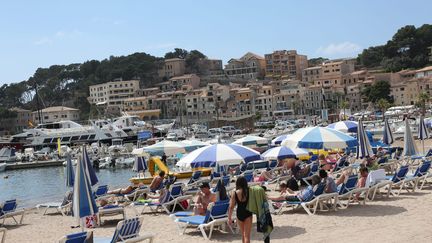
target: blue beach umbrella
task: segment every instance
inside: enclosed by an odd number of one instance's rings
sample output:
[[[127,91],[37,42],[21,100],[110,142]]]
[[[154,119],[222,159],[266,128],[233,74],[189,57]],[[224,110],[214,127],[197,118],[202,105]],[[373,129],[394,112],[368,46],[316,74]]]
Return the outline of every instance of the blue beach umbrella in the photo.
[[[93,215],[99,212],[98,211],[91,187],[91,183],[87,174],[85,162],[81,159],[79,159],[76,169],[74,186],[73,191],[73,200],[72,205],[73,215],[79,220],[85,217]]]
[[[147,170],[147,164],[144,158],[145,157],[139,156],[137,158],[136,156],[133,167],[133,171],[138,172]]]
[[[74,185],[74,173],[71,158],[69,154],[66,159],[66,166],[65,171],[66,179],[66,186],[69,187],[73,187]]]
[[[283,140],[287,139],[290,135],[288,134],[284,134],[286,135],[282,135],[275,138],[271,141],[271,144],[274,146],[279,145],[281,144]]]
[[[297,148],[295,147],[310,149],[333,149],[342,148],[353,147],[357,145],[357,140],[353,137],[345,134],[336,130],[330,128],[320,127],[308,127],[300,129],[295,132],[281,143],[282,146],[286,146],[292,148]]]
[[[425,153],[424,142],[424,140],[428,138],[428,133],[426,125],[424,121],[424,117],[422,115],[420,118],[418,133],[418,138],[422,140],[423,153]]]
[[[243,162],[247,163],[253,161],[262,159],[261,158],[260,154],[256,151],[244,146],[233,144],[216,144],[200,148],[190,153],[177,162],[176,166],[185,167],[212,167],[230,165],[237,165]]]
[[[365,131],[361,118],[358,122],[357,137],[357,155],[356,157],[357,159],[366,157],[370,157],[373,155],[373,151],[368,138]]]
[[[413,156],[418,154],[418,150],[414,140],[413,137],[410,126],[409,121],[408,123],[409,118],[405,118],[405,126],[404,141],[403,156]]]
[[[341,132],[348,133],[348,132],[353,133],[357,133],[358,123],[354,121],[340,121],[338,122],[327,125],[329,126],[326,127],[337,130]]]
[[[283,146],[279,147],[272,148],[263,153],[262,156],[265,159],[269,160],[273,160],[277,159],[278,160],[289,158],[298,158],[302,156],[306,156],[310,153],[307,150],[299,148],[290,148]]]
[[[88,176],[90,180],[91,186],[93,186],[97,184],[98,183],[98,179],[90,161],[86,148],[86,147],[84,144],[82,151],[82,158],[81,158],[84,164],[86,173]]]
[[[383,129],[383,137],[382,141],[384,144],[391,145],[394,141],[392,132],[389,124],[388,119],[385,119],[385,123]]]

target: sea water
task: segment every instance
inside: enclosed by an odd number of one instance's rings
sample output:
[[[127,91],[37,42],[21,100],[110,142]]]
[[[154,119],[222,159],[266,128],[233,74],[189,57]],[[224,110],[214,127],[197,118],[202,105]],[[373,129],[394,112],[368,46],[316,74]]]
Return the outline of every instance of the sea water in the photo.
[[[65,192],[72,189],[65,186],[65,167],[47,167],[45,168],[39,168],[7,171],[0,173],[0,203],[10,199],[17,199],[19,208],[23,207],[28,208],[33,207],[40,203],[53,202],[62,202]],[[136,176],[136,172],[133,172],[131,168],[127,169],[107,169],[96,171],[99,182],[94,188],[98,185],[109,185],[109,189],[113,189],[130,185],[129,178]]]

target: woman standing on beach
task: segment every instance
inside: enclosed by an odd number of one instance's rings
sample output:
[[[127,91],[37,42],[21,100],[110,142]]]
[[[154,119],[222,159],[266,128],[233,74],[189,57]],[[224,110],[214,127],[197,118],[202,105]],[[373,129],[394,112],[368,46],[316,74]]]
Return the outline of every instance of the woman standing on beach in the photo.
[[[236,185],[236,189],[233,193],[230,200],[230,205],[228,215],[228,222],[231,226],[232,222],[232,215],[234,207],[237,205],[237,222],[239,227],[242,234],[242,243],[250,243],[250,238],[252,226],[252,213],[246,209],[248,203],[249,197],[249,190],[248,186],[247,181],[243,176],[237,177]]]

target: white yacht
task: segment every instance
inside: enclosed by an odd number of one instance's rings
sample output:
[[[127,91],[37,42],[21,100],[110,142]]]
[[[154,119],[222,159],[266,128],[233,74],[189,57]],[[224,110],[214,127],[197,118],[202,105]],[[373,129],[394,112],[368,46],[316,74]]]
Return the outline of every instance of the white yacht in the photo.
[[[25,130],[24,132],[13,136],[12,141],[19,141],[24,142],[28,145],[33,146],[37,146],[56,145],[59,138],[61,144],[66,144],[83,142],[90,143],[96,141],[105,141],[109,142],[114,138],[118,138],[127,137],[127,134],[123,131],[105,121],[101,121],[91,122],[92,124],[88,126],[84,126],[69,120],[63,121],[41,124],[34,128]]]

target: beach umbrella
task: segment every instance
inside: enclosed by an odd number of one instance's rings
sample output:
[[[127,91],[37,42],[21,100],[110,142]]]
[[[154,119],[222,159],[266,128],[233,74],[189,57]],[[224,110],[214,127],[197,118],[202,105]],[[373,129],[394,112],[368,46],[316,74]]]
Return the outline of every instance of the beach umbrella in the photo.
[[[135,159],[133,166],[133,171],[138,172],[147,170],[147,164],[144,157],[140,156],[137,156]]]
[[[247,147],[235,144],[216,144],[200,148],[188,154],[178,161],[176,165],[182,167],[212,167],[230,165],[235,165],[239,164],[243,162],[247,163],[251,161],[259,160],[262,158],[258,152]]]
[[[182,140],[181,143],[186,151],[186,152],[190,152],[199,148],[210,145],[210,143],[204,142],[197,140]]]
[[[66,186],[69,187],[73,187],[74,185],[74,173],[71,158],[69,154],[68,153],[66,160],[66,166],[65,170],[66,180]]]
[[[331,128],[337,130],[341,132],[348,133],[348,132],[352,133],[356,133],[357,131],[358,123],[354,121],[340,121],[338,122],[327,125],[329,126],[326,127]]]
[[[286,146],[290,148],[297,148],[295,147],[310,149],[333,149],[342,148],[353,147],[357,145],[357,140],[353,137],[345,134],[336,130],[330,128],[320,127],[308,127],[299,129],[281,143],[282,146]]]
[[[150,154],[159,155],[166,154],[164,155],[170,156],[174,155],[177,153],[185,153],[186,151],[184,147],[180,142],[177,142],[166,140],[154,144],[143,148],[144,151],[150,153]]]
[[[287,158],[298,158],[302,156],[306,156],[310,154],[307,150],[299,148],[290,148],[284,146],[272,148],[262,154],[262,157],[267,160],[275,160],[275,159],[279,160]]]
[[[283,140],[287,139],[290,135],[288,134],[284,134],[286,135],[281,135],[275,138],[271,141],[271,144],[274,146],[279,145],[281,144]]]
[[[358,122],[357,137],[357,159],[366,157],[370,157],[373,155],[373,151],[371,145],[367,136],[361,119],[360,118]]]
[[[86,173],[90,180],[91,186],[93,186],[97,184],[98,183],[98,179],[90,161],[87,151],[86,147],[84,144],[82,151],[82,158],[81,158],[85,166],[85,169]]]
[[[385,121],[383,129],[383,137],[382,142],[385,144],[390,145],[394,142],[393,137],[392,130],[391,132],[390,126],[388,120],[389,119],[385,119]]]
[[[231,144],[236,144],[246,146],[256,145],[257,146],[264,146],[268,145],[268,140],[265,138],[257,136],[256,136],[249,135],[242,138],[236,140]]]
[[[422,141],[423,154],[425,153],[424,142],[424,140],[428,138],[428,133],[426,125],[424,121],[424,117],[422,116],[421,115],[420,119],[418,131],[418,139],[421,139]]]
[[[80,221],[82,226],[84,216],[85,217],[94,215],[98,213],[98,211],[91,187],[91,181],[90,181],[86,171],[86,166],[84,161],[80,158],[77,164],[74,183],[73,194],[72,208],[73,212],[73,216],[77,218]],[[81,228],[84,230],[84,227]]]
[[[409,118],[405,118],[405,126],[404,141],[403,156],[413,156],[418,154],[418,150],[413,137],[410,126],[409,122]]]

